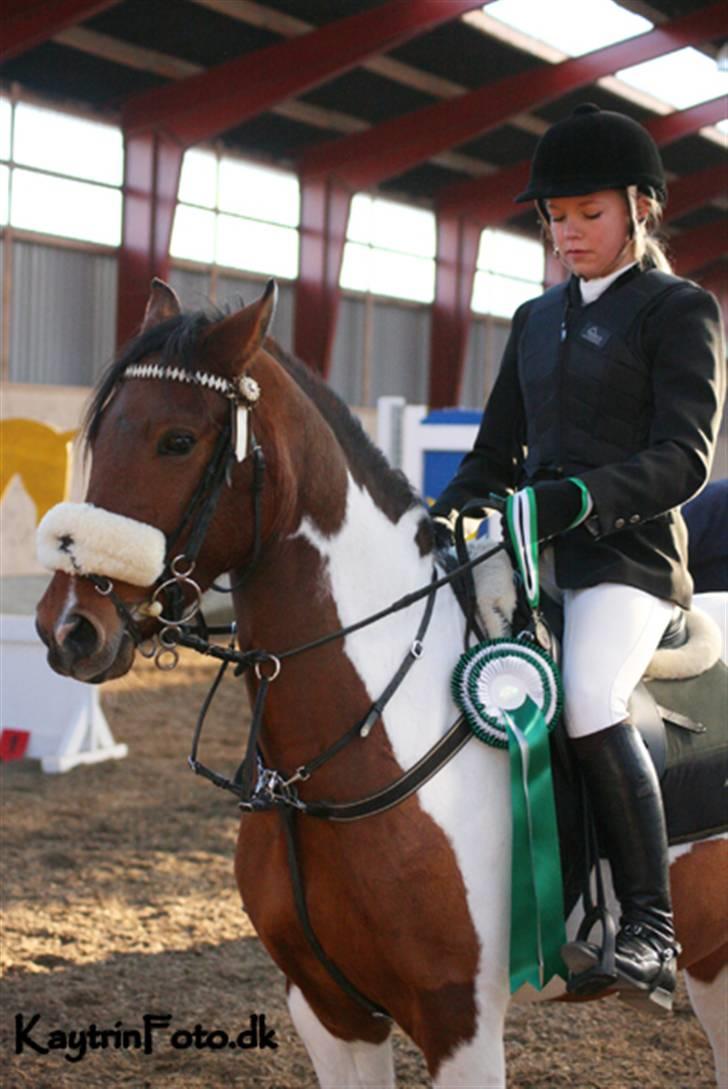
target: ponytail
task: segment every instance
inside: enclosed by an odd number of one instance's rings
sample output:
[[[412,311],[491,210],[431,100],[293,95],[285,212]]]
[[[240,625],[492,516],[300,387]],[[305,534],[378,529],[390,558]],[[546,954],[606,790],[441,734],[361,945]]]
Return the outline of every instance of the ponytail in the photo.
[[[647,201],[647,213],[642,221],[638,219],[636,206],[637,192],[636,187],[629,186],[626,191],[627,201],[632,227],[635,257],[641,267],[653,267],[663,272],[672,273],[673,269],[663,246],[657,235],[661,223],[663,211],[662,205],[654,196],[641,194],[642,198]]]

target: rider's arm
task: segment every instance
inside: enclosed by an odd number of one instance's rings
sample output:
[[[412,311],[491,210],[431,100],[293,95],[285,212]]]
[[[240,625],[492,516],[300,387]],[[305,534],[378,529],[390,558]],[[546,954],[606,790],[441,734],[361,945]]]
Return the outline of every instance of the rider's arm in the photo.
[[[583,472],[580,476],[592,498],[594,510],[586,525],[597,537],[637,525],[663,515],[695,495],[707,482],[715,449],[725,392],[725,348],[718,304],[712,295],[688,281],[647,319],[642,346],[652,362],[653,412],[649,446],[626,460]]]
[[[448,519],[463,506],[468,499],[487,496],[491,491],[502,495],[515,489],[519,480],[525,440],[525,425],[524,410],[518,374],[518,343],[528,303],[516,311],[497,380],[486,405],[476,440],[472,449],[463,459],[453,479],[437,499],[431,510],[433,516]]]

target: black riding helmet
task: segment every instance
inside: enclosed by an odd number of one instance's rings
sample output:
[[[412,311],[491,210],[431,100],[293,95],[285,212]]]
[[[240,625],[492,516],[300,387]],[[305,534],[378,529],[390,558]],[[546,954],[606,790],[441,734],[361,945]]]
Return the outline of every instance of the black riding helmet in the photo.
[[[527,189],[515,198],[516,202],[541,201],[551,197],[575,196],[607,189],[624,189],[633,185],[663,203],[666,198],[666,180],[658,149],[651,135],[634,119],[614,111],[603,111],[596,105],[586,103],[576,107],[571,116],[553,125],[541,138],[535,150]]]

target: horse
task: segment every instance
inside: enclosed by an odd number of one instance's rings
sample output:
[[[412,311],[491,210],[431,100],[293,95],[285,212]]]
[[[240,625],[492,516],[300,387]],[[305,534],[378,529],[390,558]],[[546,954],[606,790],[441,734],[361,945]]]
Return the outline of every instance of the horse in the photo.
[[[382,791],[415,764],[446,733],[456,716],[449,680],[463,645],[464,613],[448,584],[432,595],[428,632],[422,634],[426,604],[416,592],[438,573],[431,524],[425,506],[402,475],[392,470],[338,396],[306,366],[289,356],[267,335],[274,307],[274,289],[234,313],[184,313],[173,290],[155,280],[138,337],[98,385],[87,418],[87,440],[93,453],[86,503],[132,547],[128,525],[158,532],[167,550],[166,575],[138,574],[138,548],[128,547],[129,565],[92,573],[94,540],[89,541],[90,559],[59,565],[37,609],[38,630],[56,670],[94,684],[130,670],[138,641],[158,629],[171,556],[196,532],[184,512],[197,506],[200,486],[226,434],[239,455],[227,461],[205,532],[195,545],[194,582],[204,591],[224,571],[230,574],[239,648],[266,648],[245,676],[253,704],[267,690],[258,748],[267,769],[277,769],[302,802],[345,804]],[[324,821],[304,814],[296,817],[300,892],[306,903],[302,913],[289,867],[291,844],[277,810],[242,812],[234,866],[242,901],[265,948],[287,979],[288,1008],[323,1089],[395,1089],[390,1027],[394,1021],[423,1051],[434,1089],[507,1083],[502,1039],[509,998],[510,849],[508,754],[471,739],[433,776],[398,804],[360,821]],[[720,835],[671,849],[671,885],[690,998],[714,1050],[719,1085],[728,1086],[728,934],[724,898],[728,843]],[[366,717],[412,647],[413,663],[368,732],[330,754],[343,733]],[[177,582],[191,581],[192,563],[174,556]],[[260,451],[266,466],[262,491],[256,490]],[[564,990],[556,976],[543,993],[550,998]],[[356,623],[380,611],[385,615],[367,627]],[[571,937],[579,920],[575,911],[567,924]],[[231,412],[242,432],[230,437]],[[348,980],[347,991],[323,961]],[[392,613],[392,601],[413,601]]]

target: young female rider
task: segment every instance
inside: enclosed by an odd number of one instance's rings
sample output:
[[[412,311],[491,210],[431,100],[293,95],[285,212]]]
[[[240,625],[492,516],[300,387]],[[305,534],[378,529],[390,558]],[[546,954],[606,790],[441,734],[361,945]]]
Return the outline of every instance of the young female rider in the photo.
[[[667,194],[658,149],[647,132],[629,117],[586,104],[547,131],[536,148],[528,188],[517,201],[535,200],[548,237],[572,277],[517,309],[498,378],[487,405],[475,445],[433,508],[438,538],[447,539],[454,514],[470,498],[534,487],[539,540],[555,540],[548,550],[564,605],[563,674],[567,728],[586,782],[622,909],[616,956],[618,987],[670,1006],[675,983],[676,946],[669,890],[666,830],[658,781],[646,750],[628,715],[628,702],[677,606],[689,607],[693,585],[686,566],[687,538],[679,507],[702,488],[710,473],[724,391],[724,350],[719,309],[713,296],[691,282],[671,275],[665,257],[649,234]],[[587,992],[605,985],[588,972],[599,956],[595,946],[582,941],[564,948],[565,963],[581,977],[569,986]]]

